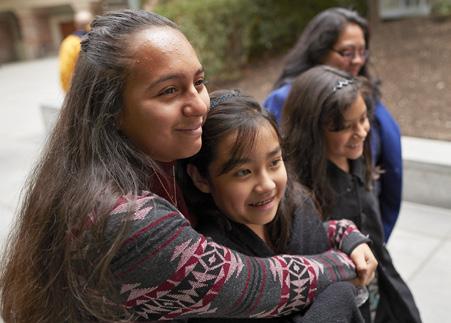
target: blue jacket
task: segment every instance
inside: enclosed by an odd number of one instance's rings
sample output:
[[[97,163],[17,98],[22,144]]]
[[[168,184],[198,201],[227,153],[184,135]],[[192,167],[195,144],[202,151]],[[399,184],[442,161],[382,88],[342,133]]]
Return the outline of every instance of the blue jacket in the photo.
[[[374,164],[381,167],[384,172],[376,185],[384,231],[385,241],[389,238],[399,215],[400,208],[402,197],[402,165],[401,138],[399,126],[380,100],[375,105],[374,118],[372,125],[371,145]],[[263,106],[274,115],[278,123],[280,123],[283,105],[291,89],[291,83],[286,83],[279,88],[272,91],[264,101]]]

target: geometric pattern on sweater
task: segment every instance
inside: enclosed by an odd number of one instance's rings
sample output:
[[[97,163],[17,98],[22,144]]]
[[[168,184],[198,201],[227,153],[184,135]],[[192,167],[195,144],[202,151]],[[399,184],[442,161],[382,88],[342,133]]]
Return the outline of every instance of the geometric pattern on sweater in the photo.
[[[119,283],[125,306],[135,319],[155,320],[160,319],[168,320],[180,317],[206,316],[235,317],[273,317],[299,310],[310,304],[317,293],[332,282],[355,278],[354,266],[345,254],[338,251],[331,251],[320,255],[303,257],[282,255],[269,258],[257,258],[249,257],[217,244],[196,232],[176,209],[166,201],[150,193],[133,198],[129,196],[119,199],[111,214],[114,222],[128,221],[133,224],[131,234],[125,241],[116,260],[119,265],[114,271]],[[158,280],[161,271],[168,275],[166,279]],[[154,260],[160,261],[161,268],[153,264]]]
[[[177,270],[169,280],[156,287],[144,289],[136,289],[136,285],[130,290],[124,289],[120,292],[128,292],[126,307],[142,308],[135,313],[147,319],[153,318],[170,319],[175,318],[187,312],[196,313],[196,312],[209,313],[215,312],[215,309],[211,308],[211,302],[226,280],[235,272],[239,273],[242,268],[242,264],[233,254],[222,248],[212,248],[206,249],[207,245],[205,238],[197,243],[187,241],[175,249],[172,260],[178,259]]]
[[[233,275],[240,275],[244,264],[231,250],[211,242],[207,244],[205,237],[198,247],[189,241],[175,249],[173,258],[179,257],[179,269],[170,279],[158,287],[141,289],[136,285],[124,285],[120,293],[128,293],[126,307],[141,308],[135,312],[144,319],[173,319],[189,312],[191,317],[197,313],[204,315],[216,313],[218,309],[211,306],[211,301],[215,298],[223,284]],[[295,311],[300,305],[304,305],[308,302],[303,292],[306,285],[311,285],[311,294],[306,296],[310,299],[314,298],[313,294],[316,290],[315,282],[311,279],[308,271],[315,272],[314,277],[318,276],[318,271],[323,266],[319,263],[304,261],[305,266],[300,266],[298,262],[288,258],[289,263],[282,257],[277,257],[271,261],[270,273],[265,273],[265,267],[261,266],[263,273],[271,275],[273,280],[283,282],[281,299],[279,305],[269,310],[254,314],[252,317],[265,317],[274,316],[283,311],[286,313]],[[254,301],[258,302],[265,289],[264,283],[255,294]],[[236,311],[242,303],[242,299],[238,299],[231,307]],[[254,311],[252,309],[242,309],[243,314]],[[288,307],[286,301],[291,298],[291,303]],[[288,271],[290,277],[284,277]]]
[[[324,224],[326,228],[328,239],[332,245],[337,248],[340,248],[342,243],[343,239],[347,236],[352,232],[358,230],[354,223],[349,220],[344,219],[340,220],[330,220],[325,222]]]
[[[372,241],[360,232],[355,224],[351,220],[345,219],[339,220],[330,220],[323,222],[331,247],[338,249],[344,252],[349,255],[353,250],[356,246],[362,243],[367,243]]]

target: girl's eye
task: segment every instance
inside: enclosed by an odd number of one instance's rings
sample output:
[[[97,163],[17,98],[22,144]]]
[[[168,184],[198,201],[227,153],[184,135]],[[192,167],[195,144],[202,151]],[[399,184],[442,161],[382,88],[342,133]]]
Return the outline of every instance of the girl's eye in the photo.
[[[281,163],[282,162],[282,158],[280,156],[279,158],[272,160],[270,166],[273,168],[278,167]]]
[[[196,87],[199,86],[205,85],[209,82],[205,79],[200,79],[196,81],[195,84]]]
[[[169,95],[174,93],[176,92],[176,88],[174,87],[170,87],[163,90],[163,91],[159,93],[159,96]]]
[[[250,174],[250,170],[248,169],[243,169],[239,170],[235,172],[235,176],[239,177],[243,177],[249,174]]]

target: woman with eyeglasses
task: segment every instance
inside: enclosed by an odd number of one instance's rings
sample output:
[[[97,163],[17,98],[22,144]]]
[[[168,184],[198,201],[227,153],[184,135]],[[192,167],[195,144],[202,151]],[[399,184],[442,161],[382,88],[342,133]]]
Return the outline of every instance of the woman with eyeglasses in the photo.
[[[312,67],[321,64],[328,65],[345,71],[354,76],[363,76],[370,80],[371,86],[371,103],[374,107],[374,118],[372,122],[371,145],[372,160],[376,170],[375,175],[379,179],[375,182],[384,231],[384,241],[388,241],[399,214],[402,196],[402,162],[400,132],[398,125],[380,99],[379,81],[374,79],[369,71],[369,40],[370,36],[367,21],[354,11],[342,8],[330,8],[318,14],[308,23],[296,44],[286,58],[284,67],[271,92],[263,104],[280,121],[283,105],[291,89],[292,80]]]

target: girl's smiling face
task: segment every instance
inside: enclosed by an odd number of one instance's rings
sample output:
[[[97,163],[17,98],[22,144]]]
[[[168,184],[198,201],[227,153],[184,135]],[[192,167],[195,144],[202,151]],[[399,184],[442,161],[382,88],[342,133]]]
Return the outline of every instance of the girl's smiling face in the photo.
[[[132,61],[130,71],[126,80],[123,96],[123,103],[124,107],[120,115],[119,128],[136,146],[153,159],[158,161],[167,162],[191,156],[198,152],[201,146],[202,125],[209,107],[209,98],[204,79],[204,71],[193,48],[180,31],[166,27],[155,27],[141,31],[131,37],[130,42],[133,46],[130,53]]]
[[[344,123],[343,129],[336,131],[332,131],[325,128],[324,132],[326,144],[327,158],[332,162],[345,171],[348,171],[348,159],[355,160],[363,155],[364,143],[366,137],[370,129],[370,124],[368,118],[366,105],[360,93],[353,104],[345,110],[343,115]]]
[[[287,181],[287,175],[282,155],[279,139],[273,127],[269,123],[260,127],[256,136],[253,146],[238,159],[230,170],[223,172],[223,167],[230,159],[236,139],[236,132],[230,133],[218,144],[216,157],[208,168],[209,177],[206,181],[208,186],[205,191],[211,194],[219,210],[228,217],[236,222],[245,224],[264,240],[264,225],[272,221],[276,214],[280,202],[284,194]]]

